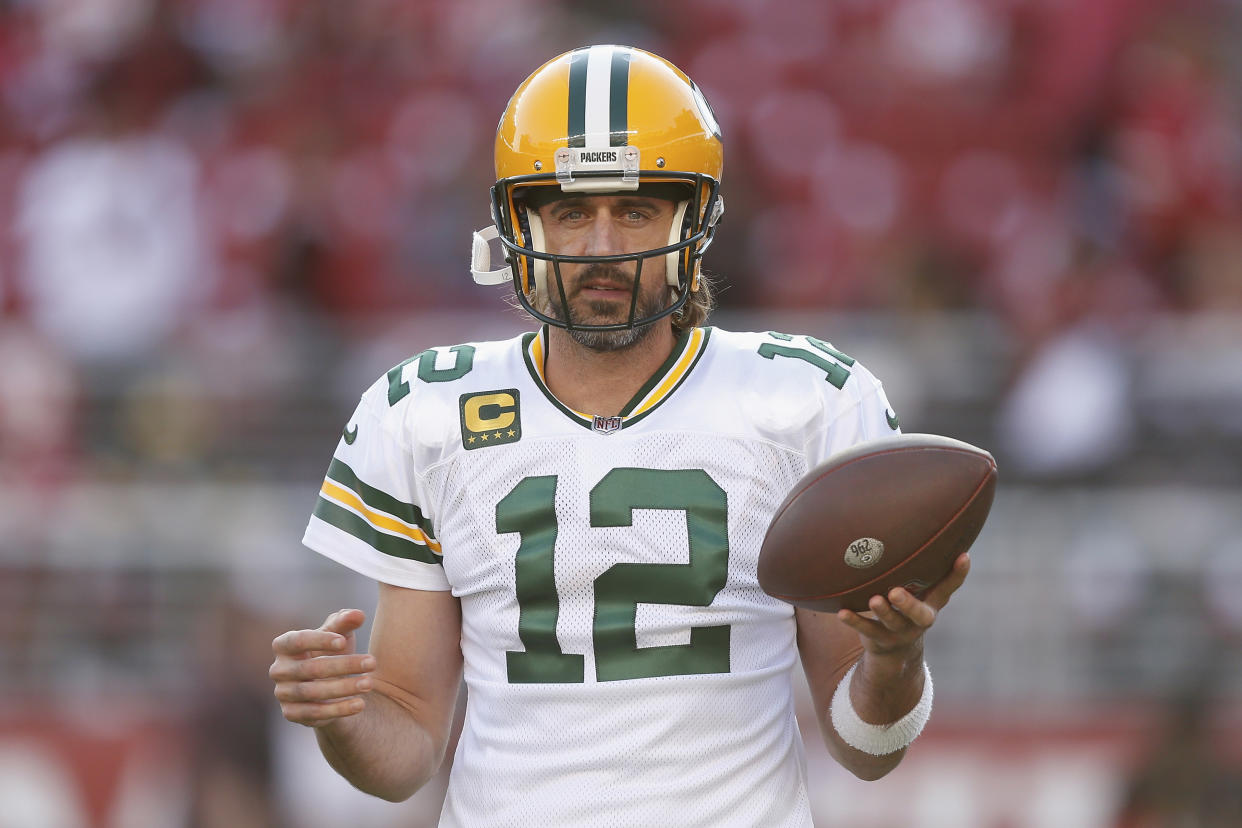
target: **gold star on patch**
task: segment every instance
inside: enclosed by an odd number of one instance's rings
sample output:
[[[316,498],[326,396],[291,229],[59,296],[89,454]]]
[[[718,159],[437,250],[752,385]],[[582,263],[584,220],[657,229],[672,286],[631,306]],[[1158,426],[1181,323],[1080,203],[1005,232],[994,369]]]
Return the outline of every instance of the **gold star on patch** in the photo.
[[[493,434],[493,437],[499,439],[503,436],[501,432],[498,431]]]
[[[468,443],[472,443],[476,442],[476,437],[472,435],[468,437]]]
[[[514,437],[516,434],[515,430],[511,429],[507,431],[507,436],[512,437]]]
[[[487,433],[483,433],[479,436],[481,440],[486,441],[488,440],[489,436]]]

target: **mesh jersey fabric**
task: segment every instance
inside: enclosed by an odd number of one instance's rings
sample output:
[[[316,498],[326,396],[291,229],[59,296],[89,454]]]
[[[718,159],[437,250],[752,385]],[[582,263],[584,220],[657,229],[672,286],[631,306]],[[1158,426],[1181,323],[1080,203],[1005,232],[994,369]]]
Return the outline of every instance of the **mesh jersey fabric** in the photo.
[[[308,546],[374,579],[413,589],[451,589],[463,608],[461,641],[468,701],[441,822],[445,826],[627,825],[810,826],[802,745],[794,716],[791,673],[796,657],[793,608],[762,593],[756,575],[758,553],[768,522],[788,491],[807,470],[836,451],[895,432],[881,383],[861,365],[814,338],[698,328],[649,385],[650,392],[630,416],[603,425],[558,403],[541,382],[542,334],[433,351],[390,372],[364,394],[337,451],[304,540]]]

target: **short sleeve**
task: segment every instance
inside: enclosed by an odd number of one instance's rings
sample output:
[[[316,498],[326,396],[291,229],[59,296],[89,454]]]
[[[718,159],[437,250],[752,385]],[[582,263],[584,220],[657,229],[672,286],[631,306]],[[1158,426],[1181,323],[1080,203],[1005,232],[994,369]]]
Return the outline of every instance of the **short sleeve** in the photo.
[[[840,407],[825,428],[813,437],[808,449],[808,457],[812,465],[817,465],[833,455],[857,444],[900,434],[900,423],[886,396],[881,382],[859,362],[851,365],[850,377],[841,392],[848,395],[844,405]]]
[[[426,508],[427,494],[395,412],[387,406],[379,413],[369,391],[362,399],[346,427],[329,466],[302,542],[311,549],[368,577],[400,587],[443,591],[449,588],[442,564],[442,552]]]

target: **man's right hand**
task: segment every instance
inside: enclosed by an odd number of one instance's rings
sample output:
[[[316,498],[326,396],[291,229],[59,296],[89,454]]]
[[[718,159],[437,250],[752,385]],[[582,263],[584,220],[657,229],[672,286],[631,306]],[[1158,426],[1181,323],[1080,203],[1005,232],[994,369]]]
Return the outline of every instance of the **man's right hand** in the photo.
[[[276,657],[268,672],[275,683],[274,695],[279,700],[283,716],[289,721],[312,727],[321,727],[342,718],[355,715],[365,708],[365,696],[373,687],[372,674],[376,666],[376,659],[367,653],[355,654],[355,632],[365,621],[366,615],[358,609],[344,609],[331,614],[319,628],[285,632],[274,639],[272,645]]]

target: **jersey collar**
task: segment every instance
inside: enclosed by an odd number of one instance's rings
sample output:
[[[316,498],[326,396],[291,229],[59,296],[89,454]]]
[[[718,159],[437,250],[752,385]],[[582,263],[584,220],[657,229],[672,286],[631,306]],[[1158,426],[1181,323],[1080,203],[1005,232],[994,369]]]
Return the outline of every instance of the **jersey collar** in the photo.
[[[668,358],[635,394],[619,414],[620,428],[625,428],[641,420],[657,408],[680,387],[704,353],[711,333],[711,328],[694,328],[679,335]],[[522,339],[524,361],[532,379],[552,404],[574,421],[586,428],[595,430],[598,418],[593,415],[568,408],[547,387],[544,371],[548,331],[546,324],[539,331],[526,333]]]

